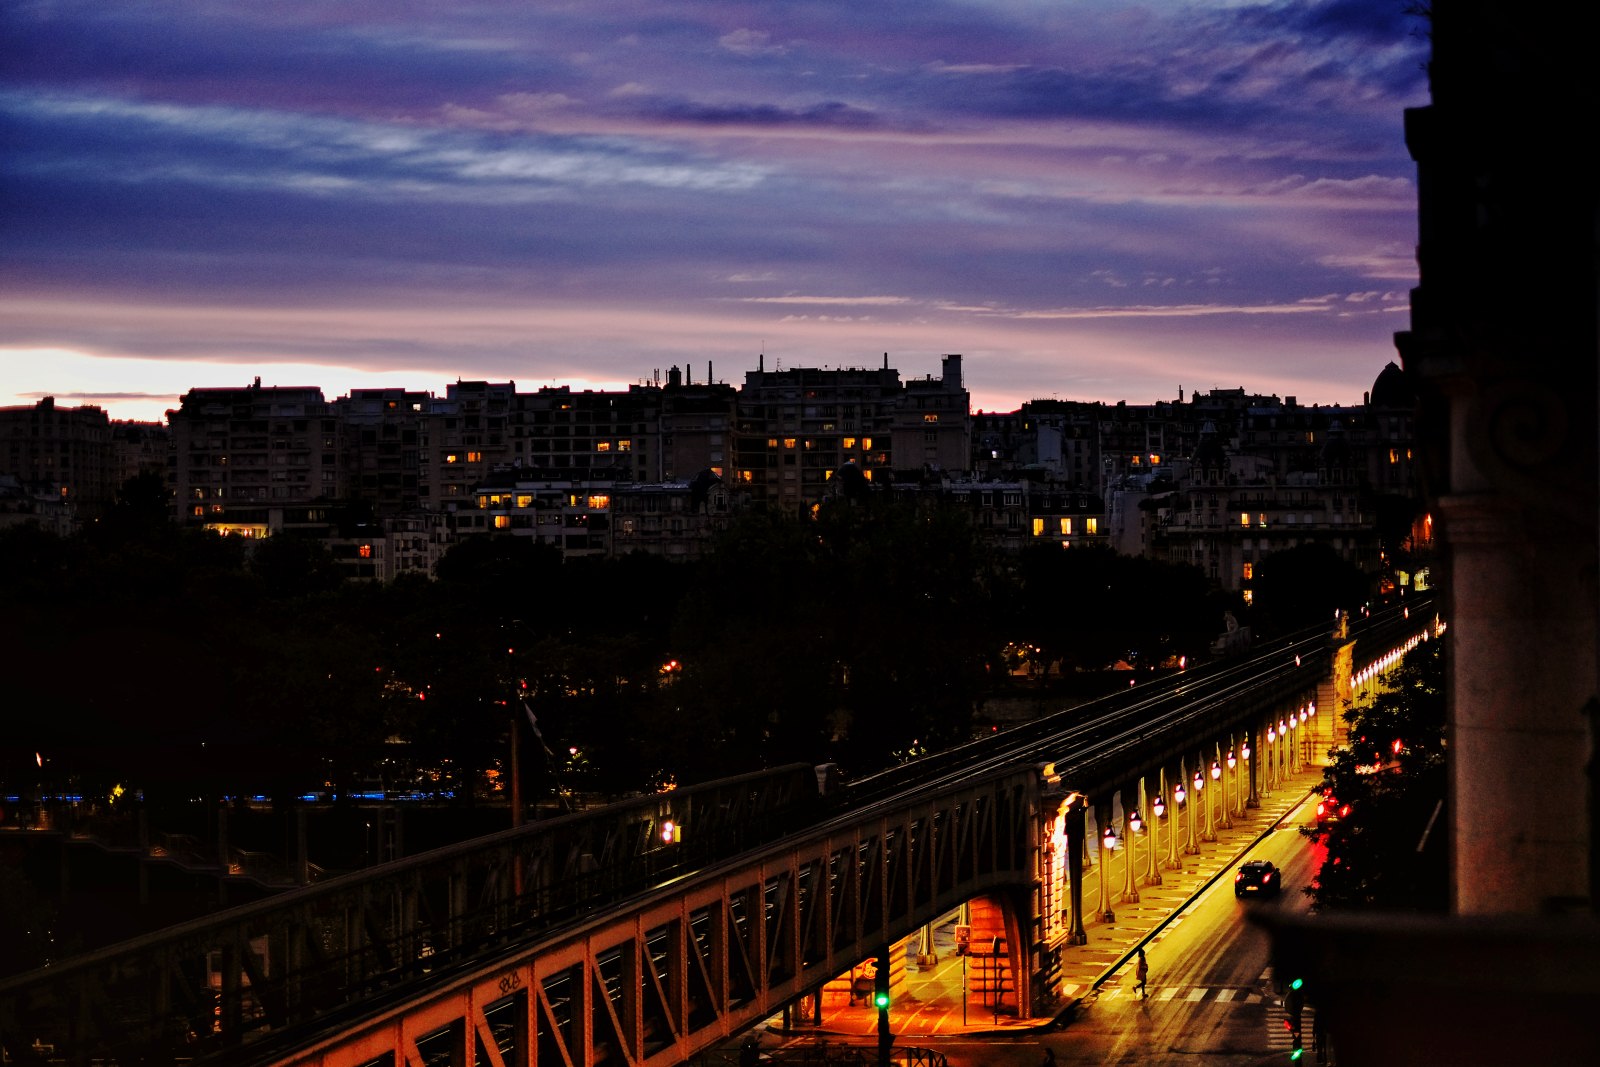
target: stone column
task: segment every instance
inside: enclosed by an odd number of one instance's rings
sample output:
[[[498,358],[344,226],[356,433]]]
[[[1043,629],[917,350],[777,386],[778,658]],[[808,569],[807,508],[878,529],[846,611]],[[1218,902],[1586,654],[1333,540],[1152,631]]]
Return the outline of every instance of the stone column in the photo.
[[[1082,879],[1084,867],[1082,861],[1085,845],[1085,806],[1081,803],[1073,803],[1068,810],[1066,820],[1070,912],[1069,927],[1067,939],[1070,944],[1084,944],[1088,941],[1082,918]]]

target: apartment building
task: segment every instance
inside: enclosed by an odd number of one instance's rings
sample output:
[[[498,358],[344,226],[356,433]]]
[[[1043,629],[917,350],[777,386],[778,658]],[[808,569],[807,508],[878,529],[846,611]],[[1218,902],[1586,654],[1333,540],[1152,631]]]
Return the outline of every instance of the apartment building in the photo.
[[[50,495],[68,508],[68,524],[91,520],[108,508],[122,482],[113,444],[112,425],[104,410],[91,404],[75,407],[58,406],[53,397],[45,397],[33,405],[0,408],[0,474],[11,474],[28,497],[38,500]]]

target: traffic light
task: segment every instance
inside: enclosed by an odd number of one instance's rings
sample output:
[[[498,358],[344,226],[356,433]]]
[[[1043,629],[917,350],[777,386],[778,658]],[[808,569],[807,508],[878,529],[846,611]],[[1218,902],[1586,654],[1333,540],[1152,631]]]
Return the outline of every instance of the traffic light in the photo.
[[[1284,1021],[1290,1032],[1291,1046],[1289,1058],[1291,1062],[1299,1062],[1305,1053],[1302,1035],[1303,999],[1304,979],[1296,977],[1289,984],[1284,1003],[1288,1018]]]
[[[876,971],[873,1004],[880,1011],[887,1011],[890,1005],[889,978],[889,969],[886,958],[880,957]]]

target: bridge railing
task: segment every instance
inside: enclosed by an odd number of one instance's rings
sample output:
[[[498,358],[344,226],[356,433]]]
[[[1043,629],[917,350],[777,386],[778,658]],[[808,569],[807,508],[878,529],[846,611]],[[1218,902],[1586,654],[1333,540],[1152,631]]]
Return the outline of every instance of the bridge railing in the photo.
[[[331,880],[190,922],[0,982],[0,1045],[14,1062],[35,1062],[42,1047],[71,1063],[126,1063],[203,1056],[367,997],[453,962],[535,932],[601,902],[636,893],[663,878],[704,867],[814,821],[820,811],[814,768],[794,764],[537,822]]]

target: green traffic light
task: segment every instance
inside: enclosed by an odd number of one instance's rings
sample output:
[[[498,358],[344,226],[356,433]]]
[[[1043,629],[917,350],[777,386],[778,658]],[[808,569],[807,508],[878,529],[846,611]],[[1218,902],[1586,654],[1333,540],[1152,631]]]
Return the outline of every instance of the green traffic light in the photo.
[[[1304,984],[1303,979],[1297,978],[1290,983],[1290,988],[1293,990],[1299,990]]]
[[[887,1009],[889,1005],[890,1001],[889,995],[885,992],[880,992],[875,995],[874,1000],[875,1006],[880,1009]]]
[[[1291,1062],[1296,1062],[1300,1060],[1303,1054],[1303,1048],[1297,1047],[1290,1052],[1290,1058]]]

